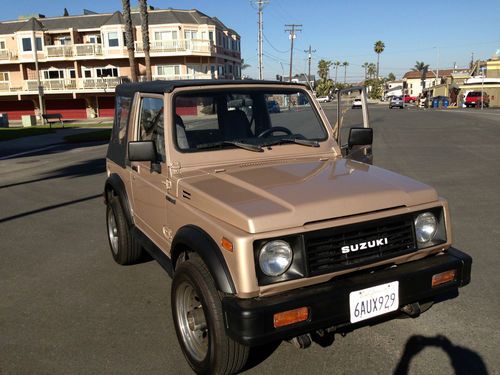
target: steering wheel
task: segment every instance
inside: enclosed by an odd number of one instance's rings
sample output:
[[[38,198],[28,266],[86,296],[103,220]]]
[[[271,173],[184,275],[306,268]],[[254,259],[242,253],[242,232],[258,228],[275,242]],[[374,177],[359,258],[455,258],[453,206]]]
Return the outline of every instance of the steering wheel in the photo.
[[[268,136],[276,132],[282,132],[288,135],[292,135],[293,133],[287,128],[279,126],[274,126],[270,128],[265,130],[258,135],[257,137],[259,138],[263,138]]]

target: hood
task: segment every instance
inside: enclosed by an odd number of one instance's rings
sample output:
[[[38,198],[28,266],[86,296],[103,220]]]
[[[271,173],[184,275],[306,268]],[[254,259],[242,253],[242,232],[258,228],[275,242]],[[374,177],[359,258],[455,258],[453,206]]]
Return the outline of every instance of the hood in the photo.
[[[307,223],[331,219],[403,206],[411,206],[435,201],[439,198],[433,188],[409,178],[380,168],[344,159],[321,161],[317,159],[313,161],[281,164],[244,165],[230,168],[218,173],[210,172],[201,176],[194,176],[181,179],[179,185],[179,195],[195,207],[249,233],[256,233],[302,226]]]

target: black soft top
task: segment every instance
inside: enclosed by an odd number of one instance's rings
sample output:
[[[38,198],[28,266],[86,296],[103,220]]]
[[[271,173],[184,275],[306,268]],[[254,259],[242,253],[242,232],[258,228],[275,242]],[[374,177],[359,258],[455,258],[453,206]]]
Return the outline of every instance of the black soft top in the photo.
[[[306,87],[308,86],[304,84],[275,81],[257,80],[217,80],[202,79],[198,80],[171,80],[173,81],[160,80],[137,83],[126,83],[118,85],[115,90],[115,94],[118,96],[132,97],[136,92],[147,93],[154,93],[161,94],[171,92],[178,87],[201,86],[234,85],[263,85],[270,84],[299,85]]]

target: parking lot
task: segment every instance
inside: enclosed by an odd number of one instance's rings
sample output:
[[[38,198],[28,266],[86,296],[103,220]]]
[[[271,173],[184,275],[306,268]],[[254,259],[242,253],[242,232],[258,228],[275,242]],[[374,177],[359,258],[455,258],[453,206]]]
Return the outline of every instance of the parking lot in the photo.
[[[2,257],[0,264],[0,374],[45,373],[49,374],[77,373],[90,374],[101,373],[191,374],[177,342],[170,309],[170,279],[154,261],[123,268],[115,264],[109,252],[105,227],[105,210],[101,194],[105,177],[105,144],[87,144],[82,147],[57,147],[0,161],[0,245]],[[248,374],[389,374],[393,373],[428,374],[494,374],[500,371],[498,352],[500,333],[496,314],[500,311],[500,294],[496,288],[500,286],[500,214],[499,210],[500,164],[500,110],[422,110],[412,107],[402,110],[373,105],[370,109],[370,120],[375,132],[374,149],[374,164],[409,176],[434,186],[451,207],[454,246],[470,254],[474,259],[471,284],[460,290],[459,298],[436,305],[417,319],[394,320],[378,326],[362,328],[323,347],[315,342],[308,350],[298,350],[286,342],[255,352]],[[335,115],[334,103],[325,103],[324,108],[330,119]]]

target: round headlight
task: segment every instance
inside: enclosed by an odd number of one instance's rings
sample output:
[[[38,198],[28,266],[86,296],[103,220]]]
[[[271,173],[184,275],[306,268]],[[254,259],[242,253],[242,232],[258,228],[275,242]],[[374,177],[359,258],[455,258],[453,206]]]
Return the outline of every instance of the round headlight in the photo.
[[[415,228],[416,238],[419,243],[423,243],[428,242],[433,239],[434,235],[436,234],[437,228],[437,222],[436,218],[433,214],[429,212],[424,212],[426,213],[419,214],[415,220]]]
[[[274,240],[276,241],[271,241],[265,244],[260,251],[259,256],[259,264],[262,271],[265,275],[274,277],[282,274],[287,271],[291,264],[293,257],[293,253],[291,247],[287,242],[280,240]]]

